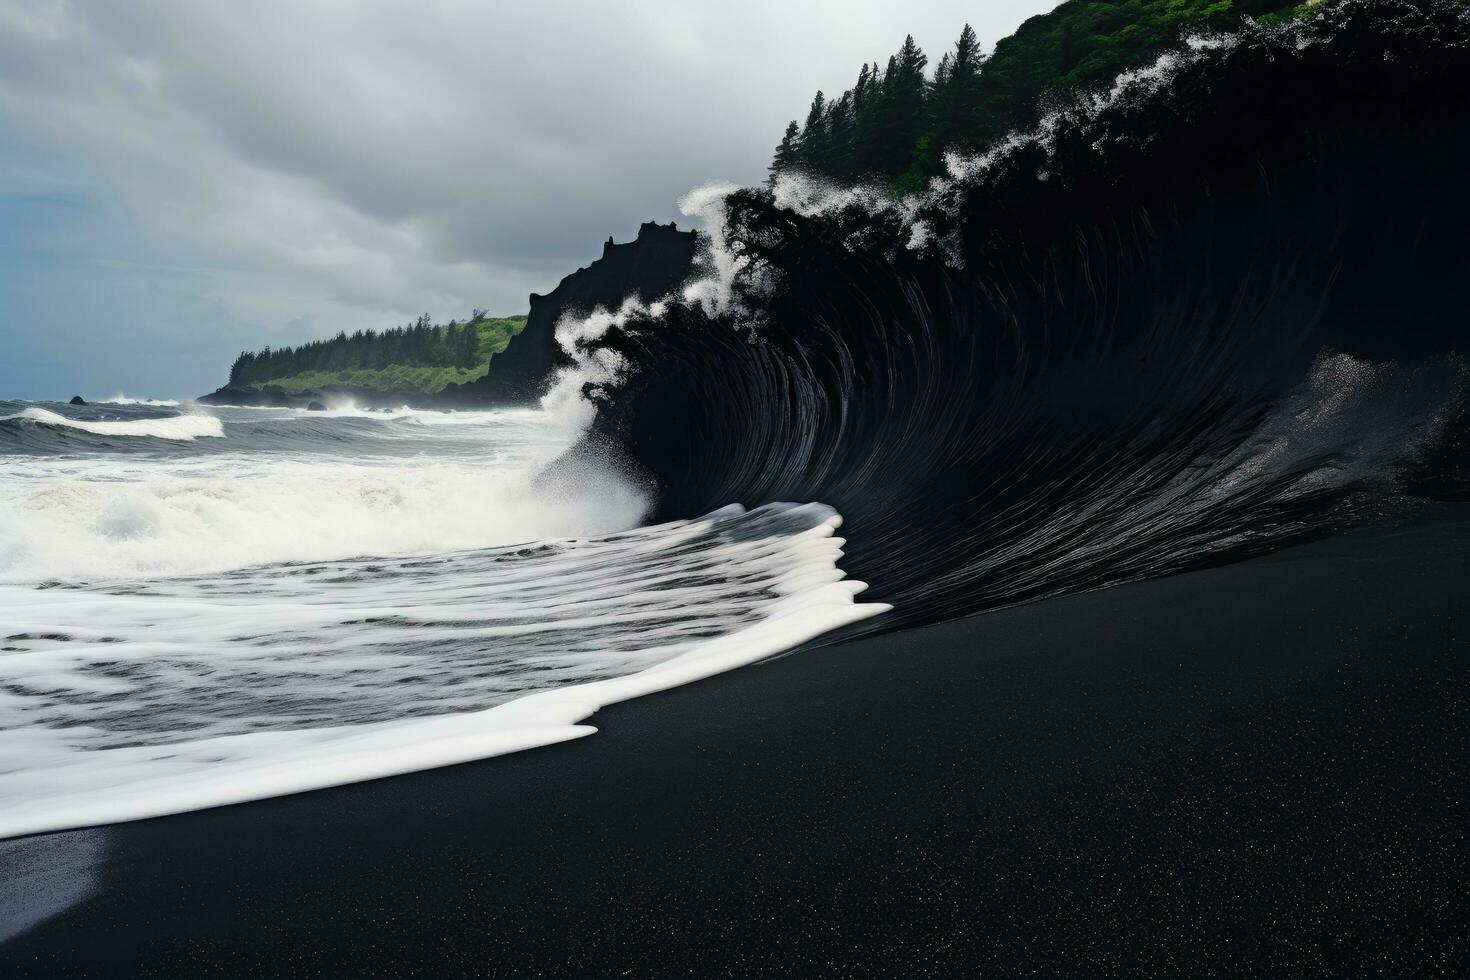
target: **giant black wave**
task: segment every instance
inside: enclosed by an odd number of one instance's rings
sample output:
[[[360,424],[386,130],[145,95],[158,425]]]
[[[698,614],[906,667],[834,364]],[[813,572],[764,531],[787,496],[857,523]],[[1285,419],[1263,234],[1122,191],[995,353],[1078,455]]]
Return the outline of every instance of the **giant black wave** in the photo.
[[[1451,0],[1349,0],[1325,4],[1311,21],[1197,41],[1115,90],[1062,107],[1036,132],[967,162],[918,203],[876,205],[871,195],[831,195],[823,206],[795,206],[767,189],[736,192],[723,200],[723,245],[738,264],[727,305],[675,300],[655,315],[633,315],[595,342],[626,362],[621,386],[587,388],[599,411],[588,445],[614,445],[658,487],[658,518],[689,517],[735,501],[822,500],[846,515],[850,544],[844,567],[897,609],[864,629],[937,621],[1017,602],[1234,559],[1335,530],[1425,497],[1466,499],[1466,370],[1470,195],[1465,186],[1470,146],[1470,14]]]

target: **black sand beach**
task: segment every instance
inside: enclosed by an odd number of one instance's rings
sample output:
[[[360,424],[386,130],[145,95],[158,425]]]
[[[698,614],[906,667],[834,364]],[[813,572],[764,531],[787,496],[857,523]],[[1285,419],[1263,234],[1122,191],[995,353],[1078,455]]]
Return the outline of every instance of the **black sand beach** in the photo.
[[[97,875],[92,894],[0,946],[4,976],[1011,976],[1463,976],[1466,969],[1466,743],[1470,685],[1470,516],[1461,505],[1408,526],[1347,535],[1254,561],[1049,601],[947,625],[813,650],[603,711],[591,739],[451,769],[111,828],[0,844],[4,907],[36,909],[55,899],[70,840]]]

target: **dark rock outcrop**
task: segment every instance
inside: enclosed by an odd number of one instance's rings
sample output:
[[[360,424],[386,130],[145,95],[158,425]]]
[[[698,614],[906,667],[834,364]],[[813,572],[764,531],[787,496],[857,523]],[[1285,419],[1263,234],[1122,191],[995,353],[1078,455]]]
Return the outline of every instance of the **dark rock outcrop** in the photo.
[[[596,307],[615,309],[632,295],[651,302],[678,288],[689,275],[698,244],[697,232],[678,230],[675,224],[644,222],[634,241],[620,245],[608,238],[600,258],[562,279],[549,295],[531,294],[527,324],[492,361],[487,375],[461,385],[451,384],[435,395],[414,391],[374,391],[342,385],[325,386],[322,390],[290,394],[276,386],[258,388],[227,385],[197,399],[199,403],[228,406],[310,408],[316,403],[351,402],[362,408],[395,408],[403,406],[438,409],[535,404],[545,392],[556,369],[570,364],[555,341],[555,325],[566,313],[589,312]]]
[[[258,388],[226,385],[209,394],[199,396],[196,401],[204,404],[225,406],[258,407],[305,408],[314,400],[321,399],[317,392],[304,392],[300,394],[291,394],[274,385]]]
[[[88,403],[79,395],[75,395],[70,399],[69,404],[75,406],[83,406]]]
[[[697,246],[697,232],[679,231],[674,223],[663,225],[645,221],[634,241],[619,245],[609,238],[599,259],[566,277],[547,295],[531,294],[527,325],[491,363],[488,375],[462,385],[449,385],[436,400],[445,405],[511,405],[535,403],[545,391],[555,370],[569,363],[555,341],[555,324],[567,313],[589,311],[598,306],[615,310],[627,298],[635,295],[650,302],[677,288],[688,277]]]
[[[317,390],[308,390],[298,393],[289,393],[277,386],[270,385],[259,388],[227,385],[196,399],[200,403],[219,406],[252,407],[270,407],[312,410],[324,410],[333,405],[352,405],[365,410],[392,410],[406,405],[425,408],[438,407],[438,396],[411,389],[375,390],[344,385],[326,385]]]

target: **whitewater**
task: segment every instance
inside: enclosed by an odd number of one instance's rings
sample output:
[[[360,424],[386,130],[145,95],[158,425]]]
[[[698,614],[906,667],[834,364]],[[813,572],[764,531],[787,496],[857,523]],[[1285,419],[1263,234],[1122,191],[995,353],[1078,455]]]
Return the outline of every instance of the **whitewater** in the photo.
[[[609,464],[552,465],[581,434],[586,417],[565,409],[474,412],[228,409],[120,398],[87,407],[0,401],[0,837],[109,823],[279,795],[477,759],[588,735],[587,719],[600,707],[762,659],[888,608],[855,600],[865,587],[843,577],[839,514],[822,504],[771,504],[748,511],[736,503],[697,519],[642,526],[651,504],[639,480]]]

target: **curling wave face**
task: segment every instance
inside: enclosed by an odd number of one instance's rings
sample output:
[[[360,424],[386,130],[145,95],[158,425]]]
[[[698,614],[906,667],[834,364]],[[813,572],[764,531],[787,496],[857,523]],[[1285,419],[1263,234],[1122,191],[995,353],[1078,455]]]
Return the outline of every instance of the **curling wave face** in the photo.
[[[1463,282],[1470,281],[1470,199],[1463,178],[1470,124],[1459,90],[1470,71],[1470,17],[1463,3],[1350,0],[1327,4],[1308,22],[1201,39],[1057,113],[979,159],[951,159],[949,176],[924,195],[894,200],[875,188],[830,188],[787,174],[768,191],[703,190],[685,203],[707,223],[710,254],[685,294],[563,327],[580,367],[562,379],[598,404],[592,435],[601,452],[611,443],[656,486],[660,519],[698,514],[718,502],[813,498],[832,504],[858,530],[843,565],[896,609],[870,628],[937,621],[1027,600],[1244,557],[1370,518],[1422,495],[1467,496]]]

